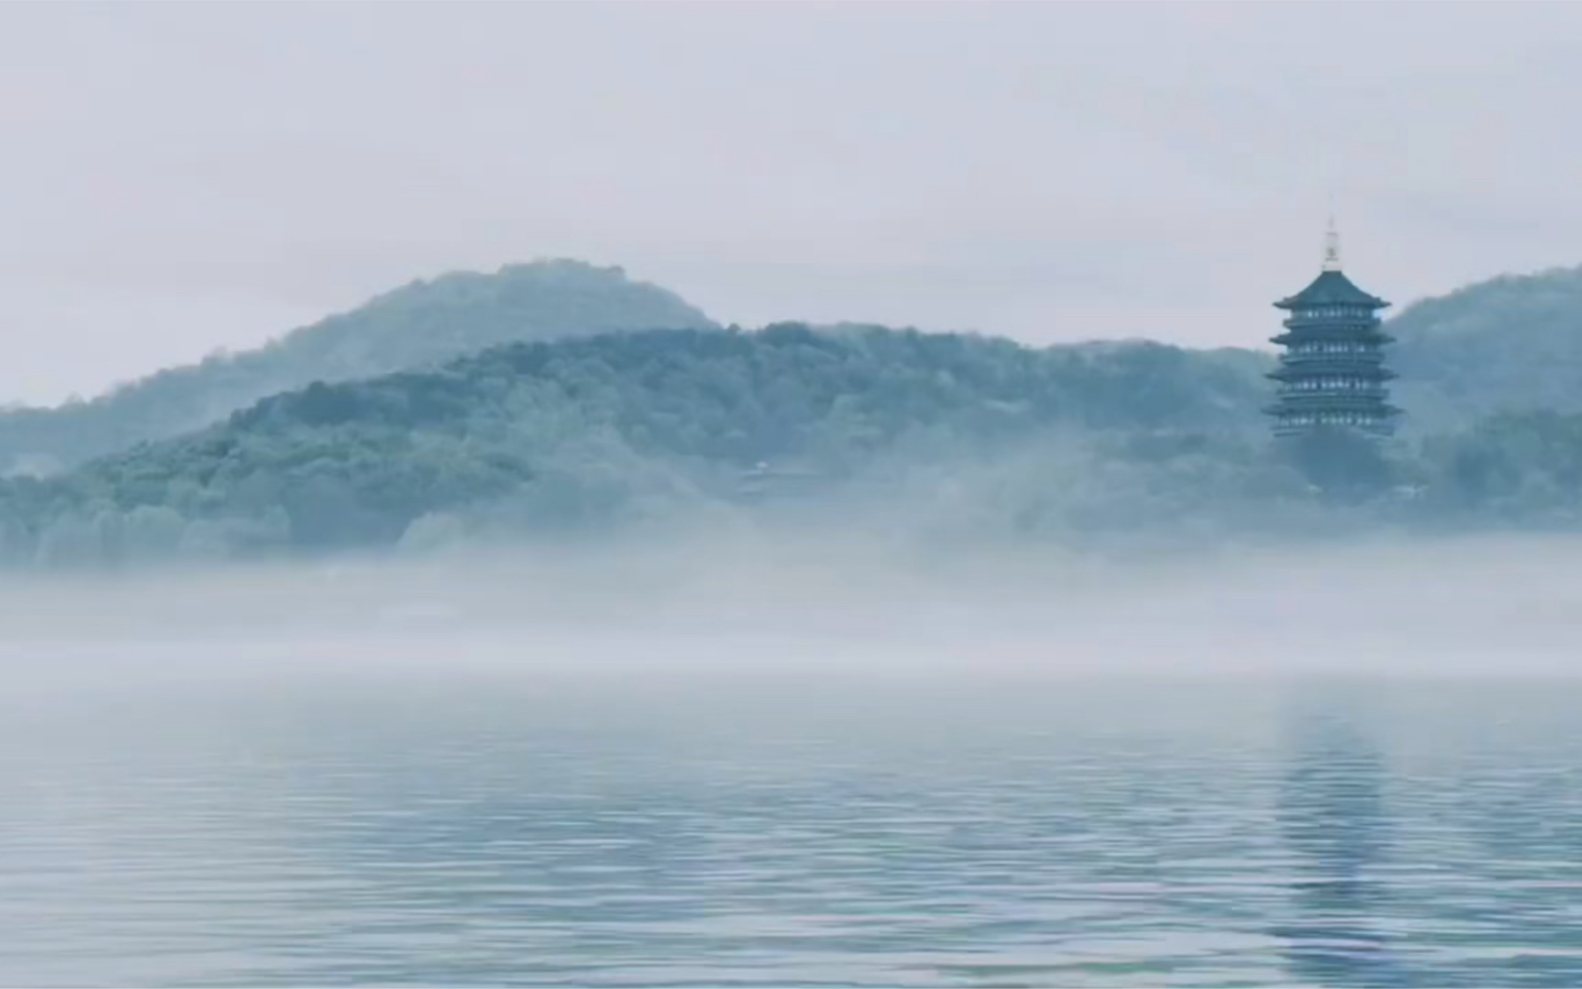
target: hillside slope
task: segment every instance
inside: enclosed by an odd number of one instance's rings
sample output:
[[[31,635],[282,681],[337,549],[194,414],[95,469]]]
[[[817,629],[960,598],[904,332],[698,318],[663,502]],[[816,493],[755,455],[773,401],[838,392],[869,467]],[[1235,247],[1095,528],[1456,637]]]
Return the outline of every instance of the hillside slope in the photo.
[[[1449,294],[1410,305],[1388,322],[1388,330],[1398,338],[1390,358],[1401,377],[1395,388],[1397,403],[1408,411],[1407,427],[1415,432],[1460,427],[1492,413],[1546,410],[1564,413],[1582,412],[1582,267],[1578,267],[1522,276],[1506,276],[1470,285]]]
[[[90,401],[46,409],[0,411],[0,472],[65,467],[145,441],[167,438],[208,425],[262,398],[319,381],[345,381],[437,364],[461,355],[506,342],[651,329],[708,328],[715,325],[703,312],[663,288],[628,279],[620,269],[596,267],[571,260],[507,266],[492,274],[461,272],[412,283],[379,296],[360,307],[297,330],[257,350],[210,358],[195,365],[164,370]]]
[[[303,387],[314,381],[347,381],[437,364],[502,343],[645,329],[713,328],[707,315],[666,289],[627,279],[619,269],[595,267],[570,260],[508,266],[493,274],[455,273],[397,288],[358,308],[292,332],[263,348],[159,372],[90,401],[53,408],[0,411],[0,474],[57,470],[146,441],[168,438],[202,428],[266,396]],[[1405,432],[1415,436],[1464,426],[1491,413],[1540,410],[1582,412],[1582,268],[1492,279],[1409,306],[1388,322],[1399,341],[1390,358],[1402,376],[1396,387],[1397,402],[1407,409]],[[1273,359],[1268,352],[1224,349],[1200,355],[1222,373],[1240,372],[1251,386],[1269,388],[1261,376]],[[845,324],[825,329],[838,337],[870,328]],[[1127,344],[1110,342],[1081,345],[1098,354]]]
[[[16,559],[71,560],[195,552],[392,545],[444,513],[487,508],[527,529],[598,527],[672,501],[728,503],[743,475],[761,462],[807,470],[835,485],[908,450],[951,462],[1061,427],[1088,437],[1113,432],[1203,430],[1230,437],[1255,417],[1262,384],[1193,352],[1144,342],[1092,352],[1074,348],[1030,349],[1005,340],[872,329],[833,336],[786,324],[754,333],[676,330],[501,346],[436,369],[305,388],[268,398],[197,434],[134,448],[47,480],[15,479],[0,486],[0,540]],[[1148,456],[1169,456],[1169,439]]]

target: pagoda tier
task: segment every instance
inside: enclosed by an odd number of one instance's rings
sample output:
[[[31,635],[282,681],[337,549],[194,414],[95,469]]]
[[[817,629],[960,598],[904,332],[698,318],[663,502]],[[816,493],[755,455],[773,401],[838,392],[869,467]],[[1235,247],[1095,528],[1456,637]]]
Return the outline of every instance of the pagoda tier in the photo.
[[[1371,327],[1339,327],[1332,324],[1315,325],[1310,323],[1301,323],[1293,326],[1291,321],[1286,322],[1287,332],[1271,338],[1271,342],[1283,347],[1292,347],[1298,344],[1310,345],[1295,352],[1300,353],[1328,353],[1345,352],[1334,348],[1336,344],[1364,344],[1377,348],[1396,342],[1394,337],[1381,330],[1376,319]]]
[[[1273,429],[1277,436],[1299,435],[1323,429],[1347,429],[1375,436],[1393,432],[1393,420],[1401,411],[1389,403],[1388,382],[1396,377],[1384,364],[1383,348],[1394,340],[1382,330],[1377,312],[1390,304],[1358,288],[1339,270],[1338,251],[1332,235],[1323,272],[1302,291],[1274,304],[1290,314],[1283,322],[1286,331],[1270,340],[1283,349],[1278,369],[1267,376],[1278,383],[1275,403],[1265,410],[1274,420]]]
[[[1294,389],[1300,391],[1322,389],[1322,382],[1333,380],[1358,379],[1375,382],[1381,382],[1395,379],[1397,374],[1376,361],[1371,364],[1348,363],[1336,360],[1319,362],[1295,362],[1283,365],[1274,371],[1268,373],[1267,377],[1276,381],[1294,384],[1303,383],[1309,387]],[[1348,387],[1342,384],[1335,384],[1330,387]]]

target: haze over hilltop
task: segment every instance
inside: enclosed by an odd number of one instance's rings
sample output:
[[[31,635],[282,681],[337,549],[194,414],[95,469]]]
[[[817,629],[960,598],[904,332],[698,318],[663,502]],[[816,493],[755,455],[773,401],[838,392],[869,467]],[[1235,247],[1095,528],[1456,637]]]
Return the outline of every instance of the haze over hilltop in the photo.
[[[703,304],[718,320],[754,326],[785,319],[982,330],[1038,344],[1138,334],[1190,346],[1256,345],[1268,334],[1268,300],[1295,289],[1316,262],[1330,190],[1358,279],[1400,303],[1498,272],[1574,263],[1582,211],[1566,120],[1579,83],[1582,10],[1572,5],[653,4],[487,4],[458,16],[443,5],[95,4],[0,4],[0,91],[27,96],[4,114],[7,153],[0,157],[0,334],[8,341],[0,397],[43,402],[195,358],[220,345],[241,350],[313,313],[340,310],[415,273],[484,268],[546,252],[616,261]]]
[[[569,259],[506,266],[494,273],[454,272],[387,291],[361,306],[291,332],[256,350],[213,356],[196,365],[166,369],[88,401],[49,409],[0,410],[0,469],[32,471],[57,469],[103,454],[204,427],[261,398],[319,381],[343,381],[431,365],[499,343],[630,330],[713,327],[712,319],[668,290],[628,279],[619,268],[602,268]]]

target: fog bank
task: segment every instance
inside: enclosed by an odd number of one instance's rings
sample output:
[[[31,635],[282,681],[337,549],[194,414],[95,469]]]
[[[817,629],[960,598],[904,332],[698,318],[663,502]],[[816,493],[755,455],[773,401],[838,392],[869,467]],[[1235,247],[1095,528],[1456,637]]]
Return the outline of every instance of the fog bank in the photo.
[[[274,671],[727,671],[762,673],[964,670],[980,674],[1430,674],[1569,673],[1582,649],[1582,541],[1491,539],[1239,551],[1147,561],[1000,550],[913,556],[892,548],[829,536],[823,539],[765,539],[448,556],[422,560],[278,565],[141,575],[14,580],[0,599],[0,671],[9,681],[130,675],[268,675]]]

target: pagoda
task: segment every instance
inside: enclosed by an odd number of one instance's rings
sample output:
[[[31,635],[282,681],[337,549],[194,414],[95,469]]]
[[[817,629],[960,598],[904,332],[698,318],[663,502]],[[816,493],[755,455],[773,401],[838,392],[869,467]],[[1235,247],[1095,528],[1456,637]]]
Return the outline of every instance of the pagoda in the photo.
[[[1383,365],[1383,348],[1394,339],[1382,331],[1378,312],[1390,304],[1358,288],[1341,270],[1338,238],[1332,221],[1327,237],[1322,272],[1304,290],[1273,304],[1288,313],[1284,332],[1270,341],[1283,348],[1279,368],[1268,375],[1279,383],[1276,402],[1265,411],[1274,418],[1275,436],[1297,436],[1339,430],[1369,436],[1389,436],[1400,410],[1389,404],[1387,382],[1396,376]]]

